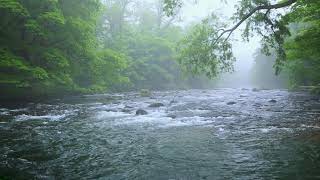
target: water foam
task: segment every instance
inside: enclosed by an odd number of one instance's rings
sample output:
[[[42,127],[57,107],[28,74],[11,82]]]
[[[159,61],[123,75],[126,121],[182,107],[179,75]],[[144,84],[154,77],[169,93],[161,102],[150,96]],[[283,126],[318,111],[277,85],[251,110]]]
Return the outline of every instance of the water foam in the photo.
[[[20,121],[33,120],[48,120],[57,121],[62,119],[66,117],[66,114],[58,115],[49,115],[37,116],[22,114],[23,115],[19,115],[15,117],[16,121]]]
[[[99,111],[101,112],[97,112],[96,117],[96,118],[101,119],[103,119],[113,117],[124,117],[130,115],[128,114],[123,112],[111,111]]]

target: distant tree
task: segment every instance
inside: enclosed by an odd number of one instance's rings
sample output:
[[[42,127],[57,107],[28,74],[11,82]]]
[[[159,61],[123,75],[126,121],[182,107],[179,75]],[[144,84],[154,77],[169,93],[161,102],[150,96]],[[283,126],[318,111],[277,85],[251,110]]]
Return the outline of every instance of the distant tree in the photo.
[[[243,38],[248,41],[252,33],[258,33],[262,38],[262,50],[265,54],[270,55],[270,49],[275,49],[277,57],[275,63],[276,73],[279,73],[287,57],[287,52],[284,46],[286,40],[290,35],[288,24],[296,22],[307,22],[312,24],[316,27],[319,22],[319,7],[320,1],[316,0],[283,0],[277,3],[274,3],[270,0],[242,0],[238,3],[236,12],[234,14],[233,19],[237,22],[229,28],[228,28],[223,24],[215,30],[207,39],[212,45],[223,43],[230,40],[228,39],[234,31],[239,28],[241,24],[245,23],[245,28],[243,32]],[[164,9],[169,16],[173,15],[176,8],[180,8],[183,4],[183,0],[165,0]],[[311,28],[304,36],[314,39],[319,35],[317,28]],[[313,44],[316,46],[308,46],[311,50],[315,51],[319,48],[319,44]],[[204,66],[209,62],[205,61],[200,61],[195,65],[200,66]],[[228,51],[231,47],[220,50]],[[218,63],[220,62],[215,60],[211,64]]]

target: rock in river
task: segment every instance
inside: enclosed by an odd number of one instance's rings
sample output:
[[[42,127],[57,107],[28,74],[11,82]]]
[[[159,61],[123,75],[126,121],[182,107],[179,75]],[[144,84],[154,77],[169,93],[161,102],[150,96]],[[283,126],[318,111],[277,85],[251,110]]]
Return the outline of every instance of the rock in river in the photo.
[[[171,104],[169,105],[174,104],[178,102],[175,100],[171,100],[169,104]]]
[[[148,113],[148,112],[142,109],[138,109],[136,112],[136,115],[147,115]]]
[[[177,118],[177,115],[173,114],[170,114],[166,117],[169,117],[173,119]]]
[[[233,101],[232,101],[228,102],[227,101],[227,105],[233,105],[237,103]]]
[[[164,106],[164,104],[162,103],[152,103],[154,104],[150,104],[149,107],[157,108],[158,107]]]
[[[257,88],[253,88],[252,91],[254,92],[258,92],[261,91]]]
[[[151,97],[152,94],[151,94],[150,90],[146,89],[141,89],[140,92],[140,96],[143,97]]]
[[[122,109],[121,112],[128,113],[132,112],[131,111],[130,109]]]
[[[268,102],[272,103],[276,103],[277,101],[273,99],[268,101]]]

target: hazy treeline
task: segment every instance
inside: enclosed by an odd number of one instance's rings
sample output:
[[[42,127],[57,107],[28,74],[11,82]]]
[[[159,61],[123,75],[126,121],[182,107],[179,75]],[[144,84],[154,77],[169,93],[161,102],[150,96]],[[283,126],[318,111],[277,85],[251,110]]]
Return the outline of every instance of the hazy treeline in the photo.
[[[261,49],[257,49],[254,55],[254,63],[251,69],[251,74],[250,72],[251,80],[252,84],[260,88],[288,88],[289,86],[289,81],[287,69],[283,70],[279,75],[276,75],[275,72],[274,65],[276,60],[276,56],[274,52],[272,52],[270,56],[268,56],[262,53]]]
[[[223,72],[232,71],[235,59],[232,52],[232,44],[228,38],[222,38],[216,42],[212,42],[219,36],[217,29],[228,27],[213,14],[197,24],[183,28],[178,25],[180,5],[178,0],[150,0],[146,1],[136,0],[0,0],[0,85],[2,97],[11,98],[20,98],[75,93],[90,93],[112,91],[123,91],[136,90],[144,88],[157,90],[164,89],[211,87],[214,83],[206,77],[213,78]],[[275,20],[276,24],[272,27],[274,32],[262,39],[262,50],[268,54],[266,43],[274,49],[276,59],[256,54],[256,63],[253,70],[256,81],[273,81],[275,77],[267,76],[271,68],[271,64],[275,62],[277,73],[281,68],[289,78],[291,87],[302,85],[315,85],[320,83],[320,62],[319,46],[320,24],[319,17],[320,1],[314,0],[298,0],[295,6],[285,15],[280,19],[269,19],[271,23]],[[261,12],[248,20],[249,24],[244,32],[244,37],[250,37],[250,30],[256,30],[259,34],[263,34],[261,23],[266,22],[264,18],[274,17],[267,11],[263,17]],[[240,3],[234,18],[240,20],[246,11],[260,2],[255,0],[242,0],[248,3]],[[285,27],[290,27],[288,33]]]
[[[209,75],[214,74],[221,69],[227,69],[231,67],[233,58],[232,49],[232,34],[237,30],[242,32],[243,40],[249,41],[253,35],[258,35],[261,39],[261,51],[265,54],[272,57],[266,57],[262,55],[255,56],[256,62],[253,73],[256,77],[256,81],[260,81],[262,85],[264,80],[271,80],[272,74],[267,78],[264,73],[269,72],[272,62],[276,74],[284,74],[281,76],[288,76],[289,86],[294,87],[303,85],[314,86],[320,86],[320,56],[319,52],[320,44],[320,0],[284,0],[280,1],[266,0],[241,0],[236,3],[234,15],[230,18],[234,21],[233,25],[223,23],[218,21],[216,17],[203,21],[202,26],[191,36],[196,38],[190,38],[192,43],[198,40],[202,40],[200,51],[194,51],[188,54],[182,65],[186,65],[189,69],[198,72],[204,72]],[[185,0],[165,0],[166,4],[165,9],[168,14],[174,14],[174,10],[184,5]],[[266,64],[266,69],[258,68],[263,65]],[[267,62],[265,58],[270,59],[271,62]],[[244,28],[239,28],[242,24]],[[204,58],[207,54],[209,58]],[[190,51],[181,51],[185,53]]]
[[[77,93],[103,92],[107,90],[112,91],[124,91],[144,88],[153,89],[162,89],[185,88],[194,86],[203,87],[209,85],[206,78],[197,78],[181,72],[175,57],[177,56],[175,48],[176,44],[184,35],[183,30],[174,24],[178,17],[167,17],[163,11],[163,1],[159,0],[145,2],[138,0],[111,0],[105,1],[93,0],[0,0],[0,59],[0,84],[3,96],[22,97]]]
[[[284,49],[287,56],[281,67],[281,71],[276,76],[274,66],[276,62],[277,56],[275,52],[271,51],[269,55],[262,54],[261,49],[257,49],[254,58],[255,62],[252,68],[252,82],[256,85],[263,88],[290,88],[294,89],[300,86],[317,86],[315,92],[319,93],[320,79],[320,55],[318,50],[320,46],[319,40],[320,36],[320,19],[308,23],[302,22],[291,23],[289,26],[291,36],[287,37],[284,42]]]
[[[283,84],[290,88],[295,88],[299,86],[318,86],[315,90],[315,92],[319,92],[320,80],[320,32],[320,1],[316,0],[299,0],[291,2],[295,2],[287,13],[280,18],[275,18],[276,23],[273,28],[274,34],[272,38],[279,42],[268,52],[267,50],[268,57],[262,54],[261,51],[257,51],[255,58],[255,63],[253,72],[256,83],[263,85],[263,81],[268,82],[273,82]],[[266,75],[271,71],[270,67],[275,67],[278,72],[279,76],[275,77],[271,75]],[[263,38],[266,42],[269,39]],[[279,27],[279,30],[274,30]]]

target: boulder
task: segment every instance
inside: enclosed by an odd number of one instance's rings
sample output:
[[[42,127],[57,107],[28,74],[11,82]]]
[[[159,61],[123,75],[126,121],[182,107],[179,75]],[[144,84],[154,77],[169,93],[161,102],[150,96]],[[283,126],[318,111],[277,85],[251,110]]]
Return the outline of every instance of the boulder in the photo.
[[[164,104],[162,103],[152,103],[154,104],[150,104],[149,107],[155,108],[164,106]]]
[[[147,115],[148,113],[148,112],[142,109],[138,109],[136,112],[136,115]]]
[[[261,91],[257,88],[253,88],[252,91],[254,92],[258,92]]]
[[[174,104],[178,102],[176,100],[172,100],[171,99],[170,104]]]
[[[134,107],[127,105],[126,104],[124,108],[130,109]]]
[[[177,115],[173,114],[170,114],[167,116],[173,119],[177,118]]]
[[[237,103],[233,101],[232,101],[228,102],[227,101],[227,105],[233,105]]]
[[[253,105],[253,106],[258,107],[262,106],[262,104],[260,103],[256,103],[254,104]]]
[[[272,103],[276,103],[277,101],[273,99],[268,101],[268,102]]]
[[[141,89],[140,92],[140,96],[145,97],[150,97],[151,95],[151,94],[150,90],[146,89]]]
[[[131,111],[130,109],[122,109],[121,112],[128,113],[132,112]]]

